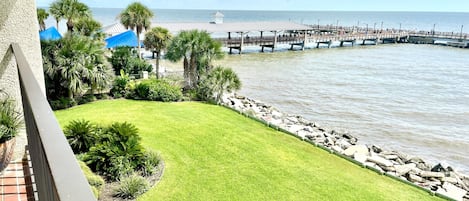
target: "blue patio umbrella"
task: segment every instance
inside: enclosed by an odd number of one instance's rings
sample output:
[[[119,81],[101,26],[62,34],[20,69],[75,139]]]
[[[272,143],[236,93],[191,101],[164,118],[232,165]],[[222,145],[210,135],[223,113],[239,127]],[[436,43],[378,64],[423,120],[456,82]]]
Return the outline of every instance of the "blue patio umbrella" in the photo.
[[[113,48],[121,46],[136,47],[138,46],[137,37],[135,33],[131,30],[129,30],[127,31],[122,33],[105,39],[106,44],[106,48]]]
[[[50,27],[47,29],[39,32],[40,40],[58,40],[62,38],[62,37],[55,27]]]

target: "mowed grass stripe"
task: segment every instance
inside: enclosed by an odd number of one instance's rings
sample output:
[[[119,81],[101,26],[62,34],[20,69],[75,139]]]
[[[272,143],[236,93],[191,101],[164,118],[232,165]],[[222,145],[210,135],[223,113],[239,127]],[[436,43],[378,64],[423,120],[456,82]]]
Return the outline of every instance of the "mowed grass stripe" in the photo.
[[[197,102],[167,103],[125,100],[106,100],[55,112],[62,126],[75,119],[84,119],[103,124],[109,124],[116,121],[126,121],[135,124],[139,129],[144,146],[160,152],[166,164],[165,173],[161,182],[138,200],[299,200],[438,200],[438,198],[418,189],[365,169],[289,135],[276,131],[226,108]]]

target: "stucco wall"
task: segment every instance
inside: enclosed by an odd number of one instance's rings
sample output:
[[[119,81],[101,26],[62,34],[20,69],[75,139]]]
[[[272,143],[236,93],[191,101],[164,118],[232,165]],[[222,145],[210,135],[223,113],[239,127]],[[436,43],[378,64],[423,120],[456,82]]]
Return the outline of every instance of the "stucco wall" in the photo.
[[[16,61],[12,53],[10,46],[11,43],[18,43],[26,57],[30,66],[44,93],[45,92],[41,53],[38,30],[39,30],[37,19],[35,0],[0,0],[0,88],[18,101],[18,105],[21,105],[21,100],[17,70]],[[18,155],[21,155],[21,148],[24,148],[26,138],[23,131],[22,134],[16,138],[17,142],[17,151]]]

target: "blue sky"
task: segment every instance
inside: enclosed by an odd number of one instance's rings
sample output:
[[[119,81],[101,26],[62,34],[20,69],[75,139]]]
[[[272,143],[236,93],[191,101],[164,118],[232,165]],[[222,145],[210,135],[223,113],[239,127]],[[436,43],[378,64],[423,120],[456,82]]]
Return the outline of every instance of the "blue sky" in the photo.
[[[362,0],[358,1],[348,0],[262,0],[138,0],[151,8],[170,9],[208,9],[231,10],[335,10],[358,11],[427,11],[450,12],[469,12],[469,0]],[[80,0],[91,7],[103,7],[122,8],[136,0]],[[36,0],[38,7],[46,7],[54,0]]]

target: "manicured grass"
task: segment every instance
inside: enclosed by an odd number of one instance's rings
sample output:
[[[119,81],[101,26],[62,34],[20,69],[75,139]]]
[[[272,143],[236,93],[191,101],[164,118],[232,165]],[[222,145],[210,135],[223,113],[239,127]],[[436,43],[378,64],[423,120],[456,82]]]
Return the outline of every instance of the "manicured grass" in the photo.
[[[139,199],[151,201],[156,200],[305,200],[439,200],[423,191],[360,167],[325,151],[283,133],[276,131],[225,108],[196,102],[166,103],[124,100],[111,100],[95,102],[55,113],[62,126],[75,119],[85,119],[104,124],[108,124],[115,121],[125,121],[133,123],[139,128],[143,140],[144,146],[160,151],[166,165],[165,172],[162,181]]]

